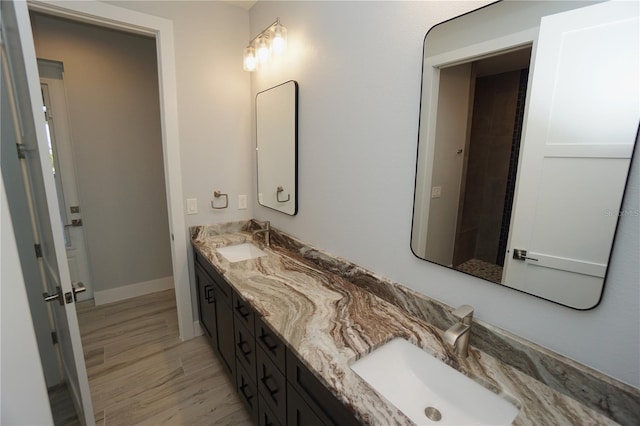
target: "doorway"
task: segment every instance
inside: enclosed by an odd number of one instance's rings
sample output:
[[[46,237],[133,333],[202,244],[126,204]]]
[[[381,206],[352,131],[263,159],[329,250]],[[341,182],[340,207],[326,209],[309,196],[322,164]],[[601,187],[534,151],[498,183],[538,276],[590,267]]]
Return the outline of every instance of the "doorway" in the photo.
[[[456,228],[452,267],[462,271],[498,283],[502,282],[503,268],[509,233],[517,170],[531,49],[527,48],[476,61],[472,65],[472,85],[470,127],[466,143]]]
[[[32,12],[31,19],[37,55],[48,59],[39,61],[41,85],[49,134],[51,160],[60,208],[60,219],[63,225],[68,264],[72,280],[92,284],[96,301],[102,296],[102,303],[139,295],[140,290],[150,292],[173,287],[173,279],[167,193],[165,184],[158,74],[155,39]],[[57,400],[65,401],[64,390],[57,386],[50,394],[54,420],[57,416]],[[84,262],[79,259],[78,253],[86,257]]]

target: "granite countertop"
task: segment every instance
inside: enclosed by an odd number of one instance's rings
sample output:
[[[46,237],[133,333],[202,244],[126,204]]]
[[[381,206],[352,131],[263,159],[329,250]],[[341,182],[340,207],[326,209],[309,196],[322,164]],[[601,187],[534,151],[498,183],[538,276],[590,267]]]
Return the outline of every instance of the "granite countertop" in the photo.
[[[413,424],[408,418],[375,391],[349,367],[356,360],[396,337],[403,337],[515,404],[520,410],[513,425],[604,425],[617,424],[612,420],[505,363],[475,348],[472,339],[468,359],[459,359],[442,341],[442,331],[337,275],[323,270],[297,254],[275,245],[267,249],[248,232],[223,229],[221,234],[194,232],[192,242],[201,254],[211,262],[242,297],[252,304],[254,308],[328,389],[355,413],[356,417],[364,423],[374,425]],[[231,263],[216,251],[217,247],[240,243],[251,240],[266,252],[266,257]]]

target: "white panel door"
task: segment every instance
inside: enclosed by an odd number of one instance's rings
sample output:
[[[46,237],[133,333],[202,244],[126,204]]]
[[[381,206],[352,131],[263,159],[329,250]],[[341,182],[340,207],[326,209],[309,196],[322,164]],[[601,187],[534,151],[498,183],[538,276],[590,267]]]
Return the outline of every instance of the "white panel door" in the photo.
[[[45,106],[46,132],[48,143],[52,152],[55,171],[55,180],[59,203],[61,220],[64,224],[64,237],[66,252],[72,283],[76,285],[84,285],[85,291],[77,295],[77,301],[93,299],[93,289],[89,263],[88,252],[82,219],[82,213],[79,200],[73,155],[70,125],[63,79],[62,64],[38,60],[42,93]]]
[[[580,309],[589,309],[599,303],[640,118],[639,93],[640,60],[638,3],[612,1],[542,18],[536,47],[530,99],[523,138],[517,197],[514,204],[509,250],[505,264],[505,282],[518,289]],[[515,249],[527,250],[526,260],[514,259]]]
[[[27,171],[26,176],[29,188],[27,196],[30,201],[38,240],[41,247],[41,254],[38,259],[48,293],[52,295],[58,294],[58,299],[50,302],[55,322],[64,377],[73,399],[80,421],[84,424],[95,425],[77,318],[69,270],[66,260],[65,247],[49,150],[46,140],[42,101],[34,46],[26,1],[2,1],[2,36],[8,58],[9,72],[13,90],[13,116],[18,128],[17,136]]]

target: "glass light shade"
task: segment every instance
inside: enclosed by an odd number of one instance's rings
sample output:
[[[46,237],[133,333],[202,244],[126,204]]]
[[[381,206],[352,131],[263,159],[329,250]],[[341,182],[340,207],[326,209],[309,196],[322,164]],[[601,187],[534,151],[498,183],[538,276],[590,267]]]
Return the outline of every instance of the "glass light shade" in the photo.
[[[259,63],[265,63],[269,60],[270,54],[270,41],[268,36],[264,35],[258,39],[257,48],[257,57]]]
[[[257,67],[257,60],[255,50],[253,47],[249,46],[244,49],[243,66],[244,71],[254,71]]]
[[[275,54],[282,54],[286,50],[287,42],[287,29],[283,26],[278,23],[272,28],[271,35],[271,43],[272,49]]]

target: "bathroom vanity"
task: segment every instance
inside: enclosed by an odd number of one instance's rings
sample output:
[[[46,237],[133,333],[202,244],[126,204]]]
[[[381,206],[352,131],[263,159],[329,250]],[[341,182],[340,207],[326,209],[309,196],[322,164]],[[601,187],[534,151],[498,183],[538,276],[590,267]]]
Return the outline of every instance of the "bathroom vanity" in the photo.
[[[191,228],[199,313],[202,328],[220,357],[256,424],[306,425],[325,424],[413,424],[407,416],[351,368],[354,363],[396,338],[402,338],[481,385],[518,409],[512,424],[633,424],[640,415],[640,394],[637,390],[474,319],[468,358],[459,358],[442,340],[442,331],[454,323],[450,308],[343,260],[304,244],[283,233],[272,229],[270,248],[262,245],[262,236],[254,236],[251,231],[257,226],[251,221]],[[217,248],[240,245],[251,241],[259,250],[231,262]],[[446,424],[447,414],[445,410],[440,421],[433,422],[426,417],[423,424]]]

